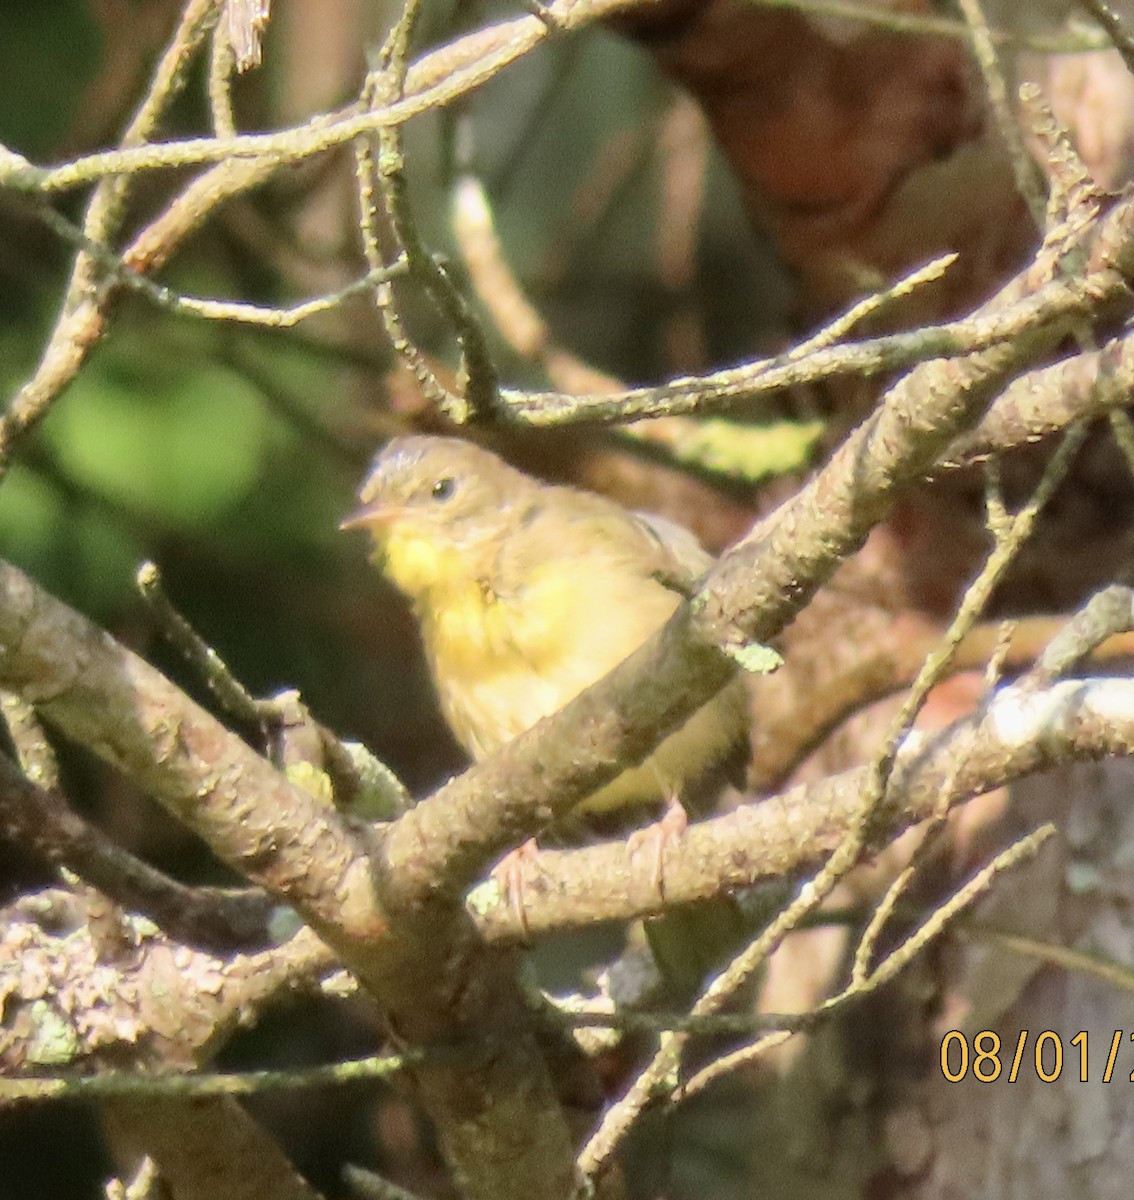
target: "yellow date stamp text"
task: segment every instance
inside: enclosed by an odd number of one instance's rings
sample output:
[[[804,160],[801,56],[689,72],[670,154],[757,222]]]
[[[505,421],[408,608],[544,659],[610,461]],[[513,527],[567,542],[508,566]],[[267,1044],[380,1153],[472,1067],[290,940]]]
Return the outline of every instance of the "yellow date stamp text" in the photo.
[[[951,1029],[941,1038],[939,1062],[942,1075],[948,1082],[959,1082],[970,1077],[980,1082],[991,1083],[1001,1080],[1015,1084],[1025,1072],[1048,1084],[1068,1075],[1083,1084],[1094,1078],[1106,1084],[1124,1077],[1117,1067],[1120,1050],[1126,1038],[1122,1030],[1115,1030],[1111,1035],[1096,1034],[1089,1036],[1085,1029],[1065,1038],[1051,1029],[1035,1033],[1025,1029],[1018,1032],[1013,1041],[991,1030],[983,1030],[973,1034]],[[1134,1084],[1134,1070],[1126,1077]],[[1134,1031],[1127,1036],[1134,1042]]]

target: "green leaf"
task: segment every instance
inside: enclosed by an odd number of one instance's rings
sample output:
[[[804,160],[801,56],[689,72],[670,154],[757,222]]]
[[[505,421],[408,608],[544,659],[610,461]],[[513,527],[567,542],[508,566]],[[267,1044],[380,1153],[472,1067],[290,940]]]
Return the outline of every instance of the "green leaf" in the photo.
[[[97,613],[109,612],[131,592],[134,568],[143,550],[137,538],[106,512],[68,499],[47,479],[18,461],[12,467],[0,491],[0,554],[21,565],[58,596]]]
[[[81,484],[100,495],[175,526],[192,528],[210,524],[244,497],[256,484],[267,434],[267,419],[256,390],[233,372],[213,363],[173,367],[161,362],[143,375],[118,367],[112,358],[108,363],[96,360],[52,412],[43,429],[63,470]]]
[[[97,71],[103,41],[98,24],[92,18],[90,5],[80,0],[53,0],[45,4],[5,4],[0,35],[4,51],[4,69],[0,73],[0,141],[34,159],[57,154],[59,141],[66,136],[78,107],[87,99],[86,84]]]

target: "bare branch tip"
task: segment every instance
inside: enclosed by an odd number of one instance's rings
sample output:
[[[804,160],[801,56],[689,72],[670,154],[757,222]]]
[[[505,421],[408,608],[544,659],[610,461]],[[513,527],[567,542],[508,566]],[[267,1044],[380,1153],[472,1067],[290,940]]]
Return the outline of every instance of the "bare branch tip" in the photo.
[[[135,575],[136,585],[143,596],[149,598],[155,589],[160,587],[161,581],[160,571],[157,565],[151,560],[146,560],[140,564]]]

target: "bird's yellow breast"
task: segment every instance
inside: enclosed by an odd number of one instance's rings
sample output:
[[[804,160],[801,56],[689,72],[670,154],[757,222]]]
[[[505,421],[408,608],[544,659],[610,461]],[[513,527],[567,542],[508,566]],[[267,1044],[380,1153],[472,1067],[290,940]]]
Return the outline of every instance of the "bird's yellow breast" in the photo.
[[[347,525],[372,530],[382,570],[414,605],[443,714],[472,757],[482,759],[567,704],[639,648],[672,615],[680,599],[658,579],[696,577],[710,561],[689,533],[635,516],[594,495],[536,483],[480,448],[445,438],[410,437],[394,440],[379,457],[362,493],[363,506]],[[666,738],[642,765],[627,770],[583,804],[588,810],[674,797],[680,787],[720,760],[743,735],[748,713],[742,684],[736,684],[711,701]]]
[[[601,557],[582,563],[568,559],[547,563],[525,572],[522,586],[505,596],[467,574],[448,577],[445,586],[435,586],[419,610],[424,641],[444,715],[458,737],[475,758],[483,758],[564,705],[622,661],[666,620],[679,600],[652,581],[609,566]],[[648,767],[645,776],[630,771],[614,790],[649,799],[665,790],[655,771]],[[600,800],[601,807],[618,804],[613,794]]]
[[[569,649],[574,639],[567,635],[573,612],[583,598],[573,578],[578,572],[565,563],[552,563],[531,571],[520,589],[503,597],[487,563],[477,563],[478,555],[460,551],[427,536],[394,530],[384,544],[384,569],[389,578],[410,598],[422,626],[426,647],[438,677],[444,679],[452,672],[479,677],[510,672],[524,663],[533,670],[542,670],[548,657]]]
[[[477,677],[507,675],[523,669],[539,672],[554,668],[554,660],[569,649],[574,639],[564,636],[571,622],[575,589],[566,570],[547,568],[534,574],[518,599],[500,597],[487,580],[470,579],[456,580],[440,595],[434,595],[432,606],[425,618],[427,643],[441,675],[456,671]]]
[[[392,582],[420,608],[433,590],[458,578],[463,572],[460,554],[453,548],[425,534],[395,525],[380,542],[377,557],[381,567]]]

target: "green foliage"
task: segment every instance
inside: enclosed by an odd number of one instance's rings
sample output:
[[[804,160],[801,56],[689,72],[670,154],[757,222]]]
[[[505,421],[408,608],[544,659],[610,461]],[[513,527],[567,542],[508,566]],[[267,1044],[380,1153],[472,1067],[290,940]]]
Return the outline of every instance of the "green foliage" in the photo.
[[[43,432],[59,464],[71,478],[95,494],[173,527],[194,528],[214,522],[243,498],[254,485],[262,462],[267,428],[266,414],[257,392],[236,373],[215,363],[192,361],[150,363],[132,339],[123,339],[79,378],[48,419]]]
[[[8,0],[0,5],[0,27],[4,53],[0,81],[0,142],[36,160],[55,151],[84,96],[84,85],[94,72],[102,40],[91,16],[91,6],[81,0],[50,0],[46,3],[27,3],[22,0]]]
[[[132,593],[135,567],[164,536],[199,536],[231,516],[256,488],[274,432],[259,391],[237,372],[208,358],[210,338],[156,333],[144,324],[124,331],[90,363],[49,414],[27,454],[15,462],[0,494],[0,551],[88,611],[108,614]],[[6,386],[14,387],[29,364],[14,366],[15,353],[6,356],[11,373]],[[19,344],[19,335],[5,340],[10,347]]]

